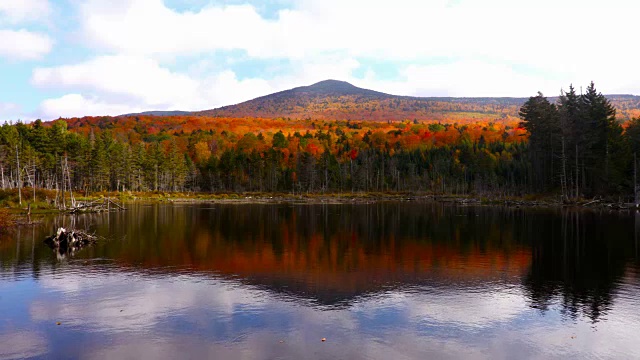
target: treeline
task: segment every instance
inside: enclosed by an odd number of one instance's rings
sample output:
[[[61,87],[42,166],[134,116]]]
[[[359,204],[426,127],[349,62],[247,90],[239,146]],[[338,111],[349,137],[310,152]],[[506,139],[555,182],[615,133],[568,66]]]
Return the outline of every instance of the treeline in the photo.
[[[396,125],[385,131],[368,128],[367,123],[331,122],[316,126],[318,130],[302,132],[235,133],[228,131],[161,132],[145,137],[146,141],[130,141],[130,134],[92,128],[88,131],[69,130],[65,121],[59,120],[51,123],[6,124],[0,128],[0,187],[4,189],[28,187],[87,193],[105,191],[286,192],[415,191],[446,193],[499,192],[507,194],[519,193],[527,183],[527,161],[524,156],[527,147],[522,130],[494,125],[460,126],[448,124],[416,124],[408,121]]]
[[[4,124],[0,129],[0,189],[24,188],[56,190],[61,196],[66,192],[92,193],[105,191],[220,192],[323,192],[410,191],[435,193],[489,195],[561,194],[566,198],[606,195],[631,197],[633,193],[633,155],[640,147],[640,119],[632,120],[623,126],[615,119],[615,111],[607,99],[591,85],[585,94],[578,95],[572,87],[554,105],[541,95],[529,99],[521,109],[522,125],[497,122],[449,123],[410,121],[384,123],[367,121],[289,121],[262,119],[235,119],[196,117],[160,117],[86,118],[30,123]]]
[[[551,103],[540,93],[526,102],[520,110],[520,115],[523,120],[522,125],[530,133],[528,157],[530,159],[531,191],[542,192],[560,192],[565,199],[601,195],[629,195],[634,193],[634,158],[640,144],[640,119],[635,119],[626,124],[626,131],[616,119],[616,111],[607,98],[596,90],[595,86],[592,82],[584,94],[578,95],[572,86],[560,96],[556,104]]]

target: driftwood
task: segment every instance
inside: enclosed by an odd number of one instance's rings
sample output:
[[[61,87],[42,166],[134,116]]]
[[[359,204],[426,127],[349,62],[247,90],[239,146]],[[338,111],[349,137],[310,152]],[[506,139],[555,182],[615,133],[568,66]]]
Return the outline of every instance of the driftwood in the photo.
[[[591,201],[584,204],[581,206],[589,206],[593,204],[597,204],[601,202],[601,200],[597,199],[592,201]]]
[[[46,238],[44,242],[51,248],[62,254],[73,254],[74,252],[92,244],[97,241],[97,237],[91,234],[89,234],[81,230],[59,228],[56,233],[56,234]]]
[[[625,210],[638,209],[637,205],[633,203],[610,203],[608,204],[604,204],[603,206],[609,209],[620,210]]]
[[[73,207],[69,211],[70,213],[93,212],[105,212],[121,210],[125,210],[127,209],[111,200],[110,198],[106,198],[98,200],[83,203],[79,202]]]
[[[447,196],[433,196],[433,200],[443,203],[448,203],[462,205],[472,205],[485,204],[502,205],[514,208],[531,207],[543,207],[584,208],[595,209],[618,210],[640,210],[640,206],[633,203],[625,203],[620,200],[617,202],[607,201],[599,197],[594,198],[591,200],[582,201],[578,199],[562,199],[562,201],[536,200],[526,200],[506,199],[500,200],[498,199],[486,201],[478,198],[474,198]]]

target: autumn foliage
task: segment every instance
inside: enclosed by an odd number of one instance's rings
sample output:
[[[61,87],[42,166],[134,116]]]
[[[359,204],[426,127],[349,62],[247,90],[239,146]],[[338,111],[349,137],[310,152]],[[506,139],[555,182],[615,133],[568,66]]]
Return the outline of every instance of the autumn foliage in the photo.
[[[469,99],[459,98],[446,99],[398,97],[331,82],[272,95],[234,106],[197,114],[173,116],[133,115],[128,116],[67,118],[44,123],[5,125],[0,130],[0,158],[6,159],[0,172],[3,188],[16,188],[20,185],[49,189],[69,188],[83,192],[119,191],[288,192],[414,191],[435,193],[520,195],[532,191],[531,159],[528,150],[528,133],[517,116],[519,100],[504,98]],[[636,97],[621,97],[619,106],[629,113],[637,109]],[[336,85],[342,93],[334,96]],[[67,180],[61,184],[62,173]]]
[[[155,116],[132,116],[130,117],[89,117],[65,119],[68,129],[74,132],[85,135],[96,134],[106,131],[119,137],[126,138],[131,144],[176,141],[182,151],[188,151],[194,160],[207,158],[211,151],[222,151],[229,148],[236,148],[243,151],[262,150],[271,144],[275,133],[281,132],[288,138],[314,139],[319,135],[335,144],[338,138],[347,137],[357,147],[367,146],[361,142],[366,134],[370,134],[374,147],[399,147],[407,150],[455,144],[463,136],[472,141],[504,141],[509,142],[522,141],[526,135],[526,131],[518,125],[518,121],[503,122],[483,121],[391,121],[387,122],[365,121],[286,120],[282,119],[250,118],[229,118],[194,116],[161,117]],[[317,156],[325,150],[319,143],[307,140],[295,143],[304,147],[289,150],[310,152]],[[211,147],[209,143],[215,140],[216,146]],[[194,137],[200,140],[193,144]]]

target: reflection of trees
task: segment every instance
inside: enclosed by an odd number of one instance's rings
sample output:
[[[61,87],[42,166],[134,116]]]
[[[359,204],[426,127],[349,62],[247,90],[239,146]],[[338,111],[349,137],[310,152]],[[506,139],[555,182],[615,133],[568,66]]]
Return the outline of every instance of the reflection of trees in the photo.
[[[523,282],[534,307],[544,310],[559,302],[568,316],[586,315],[596,320],[610,308],[626,266],[635,255],[631,218],[624,214],[605,214],[446,206],[429,203],[379,203],[366,205],[227,205],[211,204],[176,206],[167,205],[131,206],[127,212],[78,216],[76,225],[66,216],[41,226],[20,229],[16,237],[0,242],[0,277],[7,278],[17,270],[37,276],[41,270],[83,265],[83,259],[106,259],[110,264],[135,271],[171,273],[185,271],[196,274],[213,274],[324,303],[350,301],[356,297],[381,291],[389,287],[423,284],[450,286],[476,285],[491,282],[517,282],[530,269]],[[108,239],[82,251],[66,263],[60,263],[42,241],[56,226],[75,226],[91,230]]]
[[[113,259],[120,267],[167,272],[186,271],[202,274],[212,273],[262,286],[275,291],[288,291],[296,296],[304,296],[324,303],[346,300],[389,287],[425,283],[465,283],[504,279],[505,274],[517,279],[530,265],[530,250],[520,239],[519,211],[487,208],[459,208],[429,203],[379,203],[366,205],[239,205],[131,206],[127,212],[79,217],[77,226],[90,229],[109,239],[77,254],[78,259],[92,258]],[[35,256],[24,248],[17,249],[19,262],[30,263],[31,259],[54,266],[64,266],[57,263],[48,248],[41,246],[41,241],[48,233],[36,234],[37,244]],[[0,250],[0,260],[16,258],[15,244],[4,251]]]
[[[106,257],[115,259],[124,266],[140,266],[146,268],[182,268],[201,273],[211,272],[263,286],[275,291],[283,291],[327,303],[351,299],[355,296],[378,291],[386,287],[429,282],[487,281],[508,274],[521,275],[529,265],[530,254],[527,246],[519,241],[517,211],[494,209],[455,208],[429,203],[387,203],[366,205],[315,205],[311,206],[271,205],[218,205],[167,210],[162,208],[141,212],[135,226],[125,231],[136,240],[122,243],[122,247],[108,246]],[[110,226],[112,231],[118,231],[119,226]]]
[[[534,307],[544,311],[557,302],[562,306],[561,312],[572,319],[584,315],[596,322],[610,310],[620,283],[625,274],[625,269],[634,255],[633,232],[633,219],[624,214],[598,214],[590,212],[581,213],[573,212],[562,212],[560,216],[543,218],[529,218],[528,222],[531,229],[533,256],[531,270],[524,280],[525,287],[528,292]]]
[[[14,229],[10,232],[0,236],[0,279],[9,278],[12,276],[21,276],[26,273],[32,273],[34,278],[37,278],[41,265],[42,258],[51,254],[49,249],[43,246],[41,239],[36,239],[35,225],[30,226],[21,226]]]

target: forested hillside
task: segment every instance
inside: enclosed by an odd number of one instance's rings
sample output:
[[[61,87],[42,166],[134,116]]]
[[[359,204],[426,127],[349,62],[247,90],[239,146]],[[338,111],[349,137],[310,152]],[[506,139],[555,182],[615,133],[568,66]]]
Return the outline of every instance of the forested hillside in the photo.
[[[341,81],[328,80],[309,86],[301,87],[269,95],[235,105],[195,113],[193,114],[218,117],[249,117],[272,118],[282,117],[294,119],[345,120],[398,121],[404,120],[474,122],[474,121],[511,122],[518,119],[518,111],[527,99],[523,98],[467,98],[437,97],[429,98],[398,96],[362,89]],[[626,120],[640,116],[640,96],[624,95],[610,95],[606,96],[617,110],[619,119]],[[557,101],[557,97],[549,99],[553,102]]]
[[[0,181],[2,189],[30,187],[81,192],[114,191],[289,192],[416,191],[420,192],[487,195],[562,194],[566,199],[600,195],[633,196],[633,153],[640,149],[640,120],[636,119],[621,125],[611,103],[591,85],[585,95],[577,95],[572,88],[555,103],[541,95],[529,99],[519,111],[520,120],[498,122],[486,121],[393,121],[295,120],[259,118],[232,118],[197,116],[146,116],[73,118],[27,124],[5,124],[0,129]]]

